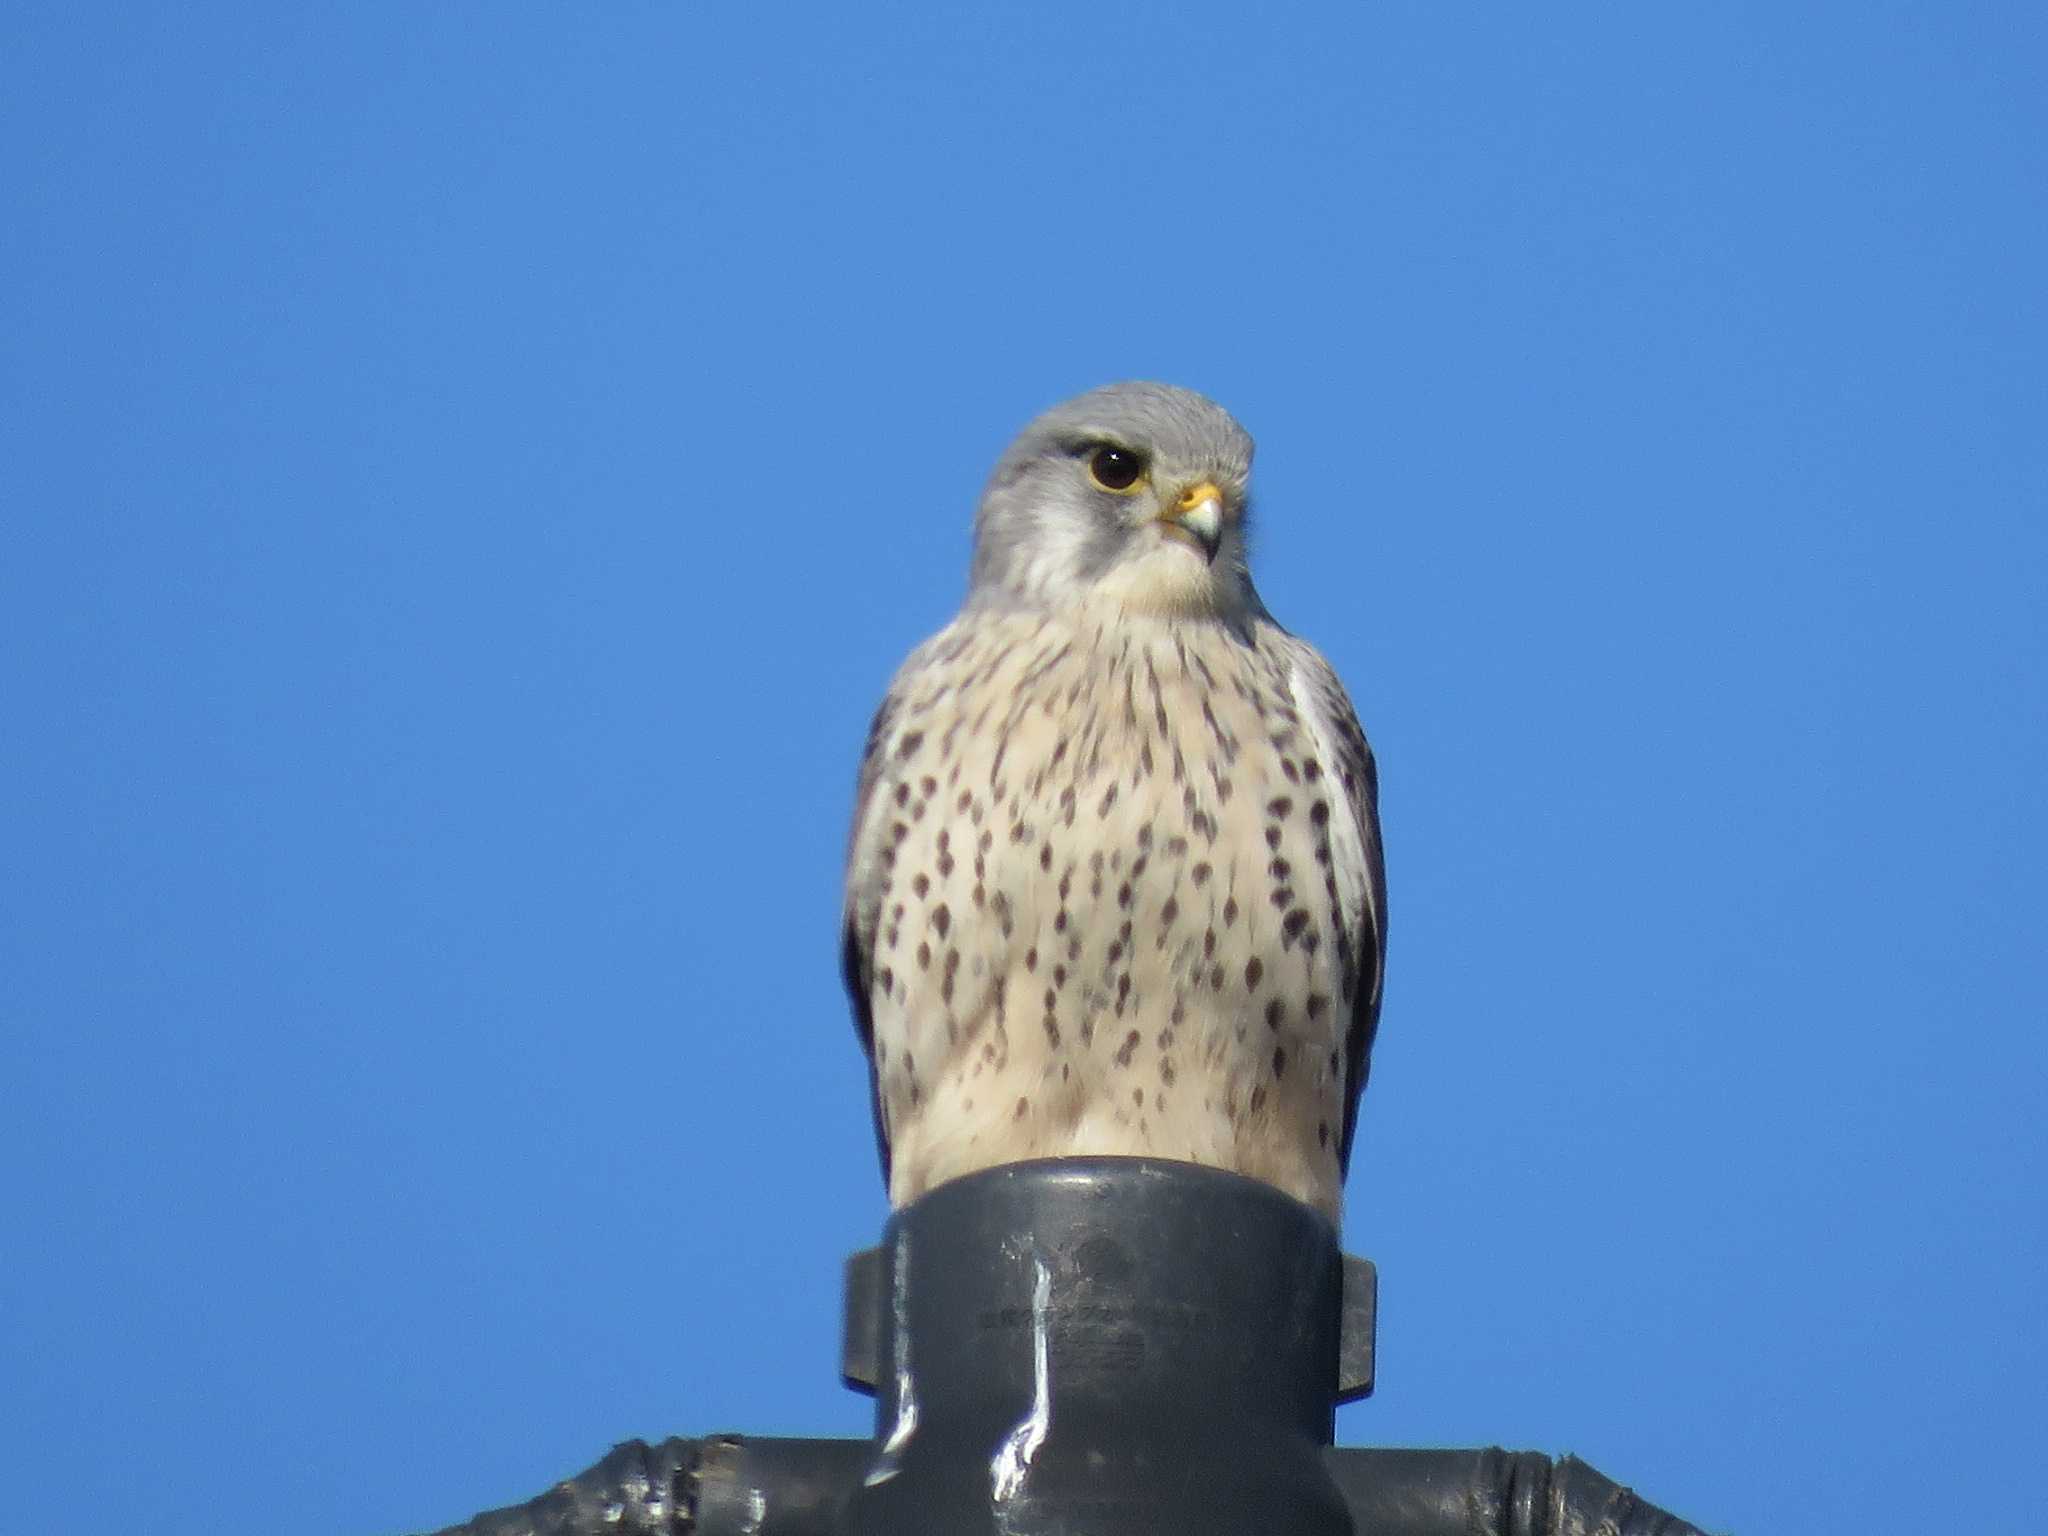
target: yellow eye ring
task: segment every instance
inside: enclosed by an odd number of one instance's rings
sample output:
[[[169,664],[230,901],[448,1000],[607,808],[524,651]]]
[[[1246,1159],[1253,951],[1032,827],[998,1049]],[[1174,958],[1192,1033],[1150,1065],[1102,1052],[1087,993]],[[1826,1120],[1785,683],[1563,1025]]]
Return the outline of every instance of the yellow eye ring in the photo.
[[[1111,444],[1103,444],[1094,451],[1087,462],[1090,477],[1098,487],[1116,494],[1131,494],[1144,478],[1147,466],[1144,456],[1134,451]]]

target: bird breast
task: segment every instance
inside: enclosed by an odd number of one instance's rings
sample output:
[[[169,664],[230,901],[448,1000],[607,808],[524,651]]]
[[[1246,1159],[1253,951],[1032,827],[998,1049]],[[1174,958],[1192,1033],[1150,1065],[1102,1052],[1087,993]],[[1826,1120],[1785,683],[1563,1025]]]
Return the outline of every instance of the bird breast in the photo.
[[[905,669],[863,838],[875,852],[856,867],[858,907],[871,935],[874,1049],[896,1201],[975,1168],[1032,1156],[1120,1154],[1186,1158],[1264,1178],[1336,1216],[1345,1029],[1356,979],[1346,957],[1329,833],[1334,790],[1293,698],[1285,659],[1260,635],[1214,624],[1087,614],[967,616],[926,645]]]

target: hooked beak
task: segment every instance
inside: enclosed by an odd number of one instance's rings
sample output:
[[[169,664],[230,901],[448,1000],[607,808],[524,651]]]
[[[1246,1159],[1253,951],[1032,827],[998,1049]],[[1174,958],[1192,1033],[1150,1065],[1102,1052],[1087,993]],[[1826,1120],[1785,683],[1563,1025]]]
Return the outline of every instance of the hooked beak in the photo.
[[[1186,489],[1173,508],[1161,516],[1160,523],[1164,531],[1183,540],[1198,550],[1206,561],[1213,561],[1220,545],[1223,527],[1222,492],[1213,482],[1203,481]]]

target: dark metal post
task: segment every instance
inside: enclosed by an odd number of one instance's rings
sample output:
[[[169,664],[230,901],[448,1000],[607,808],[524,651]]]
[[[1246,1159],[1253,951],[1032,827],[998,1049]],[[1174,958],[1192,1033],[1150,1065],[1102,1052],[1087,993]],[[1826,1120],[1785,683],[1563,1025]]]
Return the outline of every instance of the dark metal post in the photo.
[[[1596,1529],[1617,1536],[1700,1536],[1699,1532],[1575,1460],[1493,1450],[1385,1450],[1331,1446],[1334,1405],[1372,1390],[1373,1266],[1341,1254],[1322,1216],[1259,1182],[1187,1164],[1135,1159],[1075,1159],[1010,1165],[946,1183],[891,1217],[881,1246],[849,1261],[842,1374],[877,1399],[871,1442],[724,1436],[622,1445],[595,1467],[526,1505],[483,1515],[443,1536],[1567,1536]]]
[[[1330,1225],[1315,1212],[1259,1182],[1194,1166],[1118,1158],[1018,1163],[942,1185],[891,1219],[872,1285],[854,1265],[848,1374],[877,1392],[875,1450],[839,1528],[847,1536],[1000,1530],[1008,1536],[1103,1530],[1205,1536],[1264,1529],[1336,1536],[1352,1529],[1342,1498],[1321,1457],[1332,1436],[1346,1273]],[[861,1348],[860,1305],[871,1308],[873,1349]]]

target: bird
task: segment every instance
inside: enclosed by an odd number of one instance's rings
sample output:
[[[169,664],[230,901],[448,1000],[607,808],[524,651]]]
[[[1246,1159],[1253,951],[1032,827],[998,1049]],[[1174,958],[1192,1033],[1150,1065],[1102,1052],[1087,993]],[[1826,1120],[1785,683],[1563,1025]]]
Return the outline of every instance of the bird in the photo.
[[[1342,1195],[1381,1005],[1387,907],[1375,760],[1344,687],[1322,654],[1275,622],[1253,586],[1247,543],[1253,439],[1221,405],[1189,389],[1146,381],[1109,384],[1052,407],[1027,425],[997,461],[976,510],[967,592],[958,615],[905,659],[875,713],[859,768],[844,882],[842,965],[859,1037],[867,1052],[876,1132],[891,1206],[901,1207],[943,1182],[987,1168],[1042,1157],[1137,1156],[1193,1162],[1259,1179],[1341,1224]]]

